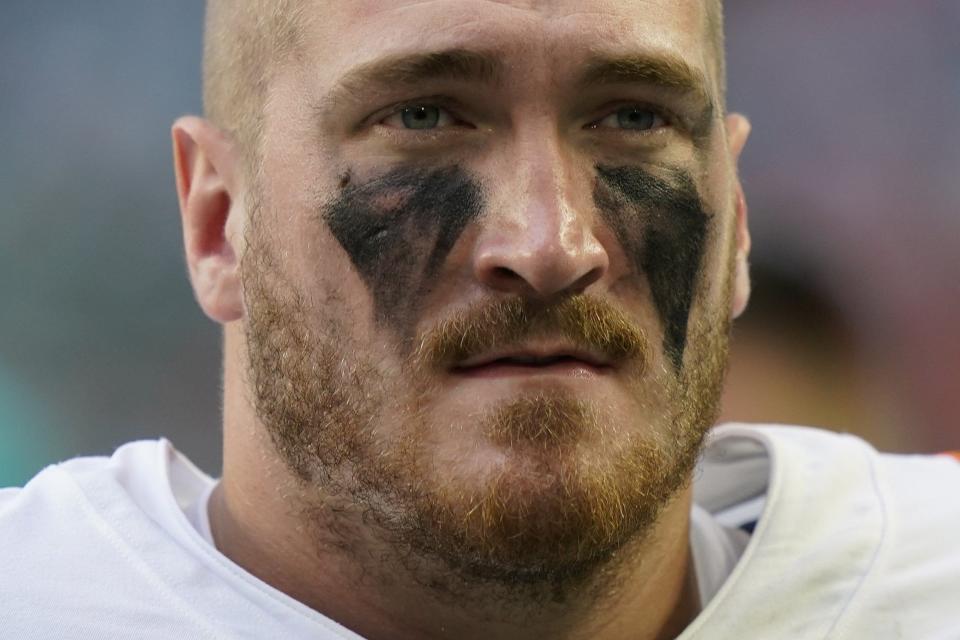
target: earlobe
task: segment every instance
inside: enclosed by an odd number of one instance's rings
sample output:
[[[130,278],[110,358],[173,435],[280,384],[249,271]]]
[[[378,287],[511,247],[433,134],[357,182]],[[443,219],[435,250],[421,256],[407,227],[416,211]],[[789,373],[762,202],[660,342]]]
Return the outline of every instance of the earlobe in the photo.
[[[203,311],[214,321],[223,324],[240,319],[243,313],[237,242],[240,193],[236,154],[232,142],[213,123],[197,117],[185,117],[177,120],[172,129],[174,164],[183,230],[184,244],[189,274],[196,298]]]

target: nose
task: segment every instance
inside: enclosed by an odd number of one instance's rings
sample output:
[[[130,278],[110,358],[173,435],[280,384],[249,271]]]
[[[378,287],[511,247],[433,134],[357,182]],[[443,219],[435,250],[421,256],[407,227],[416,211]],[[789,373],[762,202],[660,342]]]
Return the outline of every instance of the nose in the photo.
[[[605,275],[609,269],[609,255],[594,233],[595,216],[590,205],[590,185],[579,183],[569,162],[565,161],[556,143],[545,142],[542,136],[539,141],[519,146],[522,150],[514,155],[496,183],[501,185],[500,194],[493,194],[492,207],[485,218],[474,255],[475,277],[488,288],[498,292],[540,299],[549,299],[582,292]]]

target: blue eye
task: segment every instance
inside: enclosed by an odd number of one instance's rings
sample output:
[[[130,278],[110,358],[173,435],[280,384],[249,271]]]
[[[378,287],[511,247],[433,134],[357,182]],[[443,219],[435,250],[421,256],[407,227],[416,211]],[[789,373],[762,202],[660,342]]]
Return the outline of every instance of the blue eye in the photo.
[[[439,123],[441,114],[439,107],[427,106],[415,106],[403,108],[400,113],[403,124],[405,128],[418,130],[431,129],[435,128]]]
[[[593,125],[595,127],[611,128],[636,131],[647,131],[668,125],[665,119],[654,110],[641,106],[633,105],[620,108]]]
[[[651,111],[632,107],[627,108],[622,108],[617,111],[618,124],[623,128],[645,130],[653,128],[656,122],[656,115]]]
[[[446,109],[428,104],[414,104],[399,108],[393,113],[381,121],[381,125],[399,129],[417,131],[427,131],[449,126],[456,123],[454,118]]]

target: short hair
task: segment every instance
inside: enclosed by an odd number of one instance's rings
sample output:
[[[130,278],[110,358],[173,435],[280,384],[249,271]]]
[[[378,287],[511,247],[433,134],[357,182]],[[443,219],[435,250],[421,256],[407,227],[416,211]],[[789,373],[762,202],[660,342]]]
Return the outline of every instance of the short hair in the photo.
[[[207,0],[204,38],[203,91],[204,112],[208,118],[234,138],[248,158],[253,159],[258,150],[268,83],[275,69],[300,46],[303,14],[302,0]]]
[[[302,0],[207,0],[204,43],[203,85],[204,89],[204,109],[208,118],[232,136],[239,143],[242,153],[252,165],[258,156],[267,88],[273,70],[299,48],[305,20]],[[723,14],[723,0],[705,0],[706,27],[715,55],[718,88],[723,104],[726,87]]]

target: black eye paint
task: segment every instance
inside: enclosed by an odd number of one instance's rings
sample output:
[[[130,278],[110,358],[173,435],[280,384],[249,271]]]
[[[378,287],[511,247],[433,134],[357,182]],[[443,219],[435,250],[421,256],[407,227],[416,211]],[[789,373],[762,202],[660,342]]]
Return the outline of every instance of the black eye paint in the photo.
[[[664,349],[677,371],[681,368],[686,345],[689,316],[706,246],[707,228],[711,215],[706,212],[692,177],[686,171],[674,170],[669,181],[659,178],[640,168],[629,166],[597,166],[598,179],[595,185],[594,197],[601,214],[614,232],[637,272],[646,275],[664,330]]]
[[[404,333],[414,324],[421,299],[430,289],[447,256],[468,224],[480,215],[483,205],[482,190],[477,182],[458,166],[438,169],[399,168],[362,184],[344,180],[338,198],[325,208],[324,216],[334,236],[346,251],[373,296],[376,319]]]

